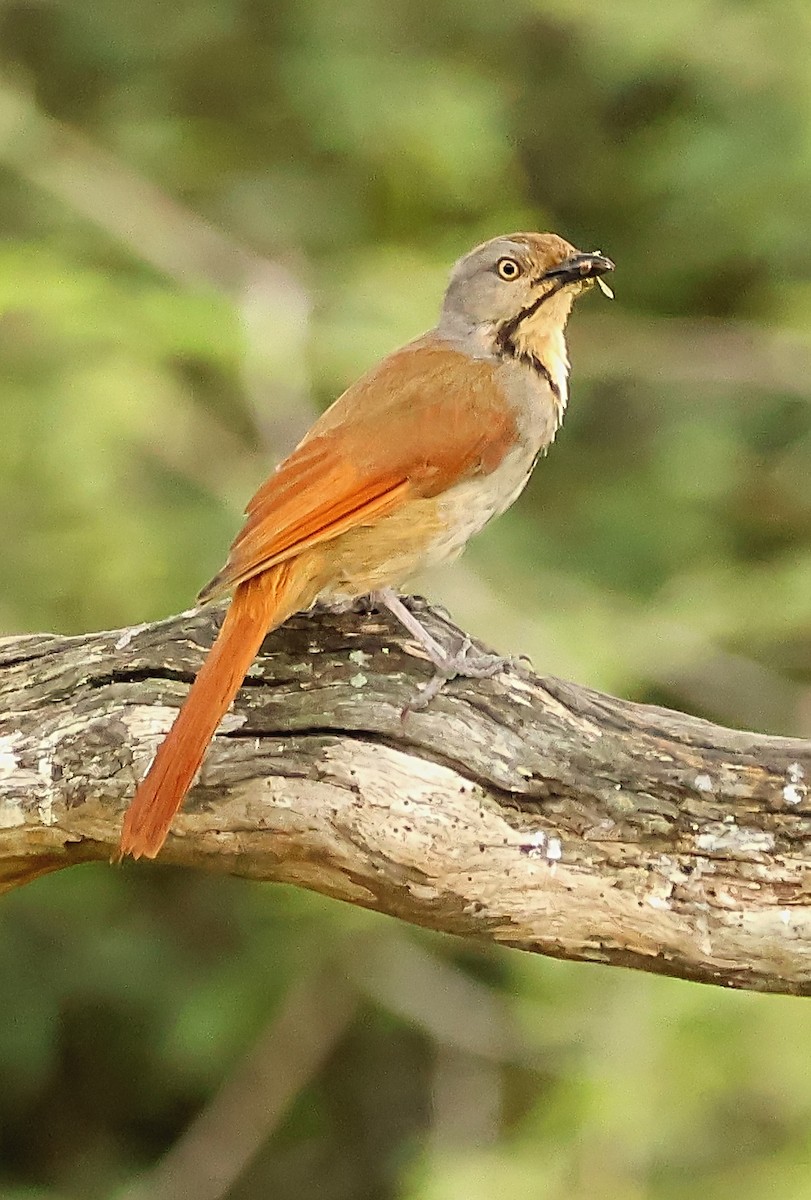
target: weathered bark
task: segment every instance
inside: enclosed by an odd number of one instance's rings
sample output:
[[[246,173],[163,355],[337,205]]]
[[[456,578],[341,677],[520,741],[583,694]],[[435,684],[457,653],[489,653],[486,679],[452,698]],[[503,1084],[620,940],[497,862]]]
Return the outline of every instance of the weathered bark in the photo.
[[[401,712],[429,671],[409,641],[383,617],[322,614],[295,619],[268,638],[161,856],[163,861],[298,885],[447,932],[478,937],[554,956],[630,966],[728,986],[803,994],[811,992],[811,743],[733,731],[673,712],[625,702],[555,679],[511,671],[482,682],[456,681],[424,712]],[[75,638],[38,636],[0,641],[0,887],[7,888],[72,863],[109,859],[116,845],[122,811],[212,639],[215,613],[203,612],[140,628]],[[439,637],[453,637],[453,629],[435,612],[424,616]]]

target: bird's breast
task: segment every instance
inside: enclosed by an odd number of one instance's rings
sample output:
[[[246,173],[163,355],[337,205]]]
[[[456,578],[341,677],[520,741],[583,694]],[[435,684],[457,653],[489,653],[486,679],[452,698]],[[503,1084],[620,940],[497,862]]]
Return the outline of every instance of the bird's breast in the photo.
[[[430,565],[457,557],[471,537],[480,531],[492,518],[501,514],[514,502],[523,490],[530,476],[540,447],[522,442],[507,454],[497,468],[488,474],[472,478],[456,484],[438,498],[440,518],[442,528],[427,549]]]

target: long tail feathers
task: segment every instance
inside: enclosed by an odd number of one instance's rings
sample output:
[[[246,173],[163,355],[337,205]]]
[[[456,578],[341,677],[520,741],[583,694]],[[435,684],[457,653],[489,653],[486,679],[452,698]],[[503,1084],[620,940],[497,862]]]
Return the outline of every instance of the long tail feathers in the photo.
[[[172,820],[179,809],[221,720],[235,696],[267,633],[281,624],[293,613],[310,602],[311,597],[305,596],[298,562],[293,559],[252,578],[238,586],[218,636],[193,685],[169,733],[162,743],[125,816],[119,850],[119,858],[125,855],[155,857],[166,839]]]

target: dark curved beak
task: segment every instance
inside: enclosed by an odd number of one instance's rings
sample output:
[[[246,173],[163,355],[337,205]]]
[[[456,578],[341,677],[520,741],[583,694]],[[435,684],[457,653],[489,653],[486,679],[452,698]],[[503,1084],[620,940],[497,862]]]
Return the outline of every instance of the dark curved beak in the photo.
[[[575,254],[544,273],[544,279],[557,279],[564,283],[575,282],[595,278],[613,270],[615,265],[610,259],[598,252]]]

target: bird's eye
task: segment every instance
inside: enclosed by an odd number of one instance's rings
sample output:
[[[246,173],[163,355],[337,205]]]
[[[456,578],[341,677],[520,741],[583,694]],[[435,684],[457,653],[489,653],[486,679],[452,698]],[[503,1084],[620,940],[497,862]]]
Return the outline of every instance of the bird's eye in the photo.
[[[503,257],[496,263],[496,269],[499,276],[502,280],[511,281],[519,277],[522,272],[520,264],[514,259],[510,257]]]

